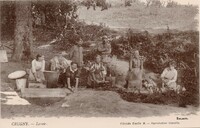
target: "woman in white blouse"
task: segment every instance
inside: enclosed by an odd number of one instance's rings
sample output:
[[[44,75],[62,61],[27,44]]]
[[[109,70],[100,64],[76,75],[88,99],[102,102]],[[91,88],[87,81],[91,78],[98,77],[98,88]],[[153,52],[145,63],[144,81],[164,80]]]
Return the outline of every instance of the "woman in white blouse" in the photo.
[[[36,57],[37,58],[33,60],[31,64],[31,70],[29,75],[29,79],[32,80],[39,82],[44,82],[45,80],[43,72],[44,72],[45,68],[45,63],[44,56],[42,56],[38,54]]]
[[[161,75],[162,82],[164,87],[162,88],[168,88],[168,89],[176,91],[177,87],[176,83],[177,79],[177,70],[175,69],[175,65],[176,65],[175,61],[170,61],[169,64],[170,65],[166,68],[164,70]]]

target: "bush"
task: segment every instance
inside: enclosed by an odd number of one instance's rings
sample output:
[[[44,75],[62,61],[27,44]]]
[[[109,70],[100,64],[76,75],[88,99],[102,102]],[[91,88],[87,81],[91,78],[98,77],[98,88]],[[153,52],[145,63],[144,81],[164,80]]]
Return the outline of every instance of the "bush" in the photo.
[[[183,102],[183,98],[186,98],[183,96],[183,92],[182,94],[178,94],[173,91],[168,92],[164,93],[160,94],[162,93],[145,94],[142,94],[130,92],[126,92],[123,90],[116,87],[113,87],[106,86],[97,88],[95,89],[99,90],[114,91],[118,93],[121,97],[123,99],[129,102],[146,103],[159,104],[170,105],[174,105],[178,106],[185,107],[186,103],[187,102]],[[185,93],[184,95],[186,95]]]
[[[102,39],[100,38],[105,35],[110,35],[116,32],[109,29],[104,26],[100,25],[93,25],[95,24],[87,25],[86,23],[77,21],[72,23],[71,22],[70,28],[63,28],[63,29],[60,35],[59,34],[57,38],[56,47],[59,49],[65,49],[65,50],[70,48],[77,40],[77,39],[81,38],[82,39],[84,43],[83,46],[87,46],[88,42],[90,42],[92,41],[96,43],[97,42]]]
[[[177,7],[178,5],[178,3],[173,1],[170,1],[168,2],[166,7],[168,8]]]
[[[171,60],[175,60],[177,63],[177,68],[179,73],[183,72],[180,77],[180,81],[182,82],[178,83],[185,87],[187,91],[185,91],[187,92],[182,94],[182,97],[187,97],[187,101],[183,103],[186,104],[193,104],[193,105],[198,103],[198,93],[199,95],[198,88],[198,59],[199,58],[195,57],[198,53],[198,49],[199,47],[198,43],[199,39],[198,36],[198,32],[193,31],[179,32],[174,33],[170,32],[164,33],[163,34],[151,35],[147,32],[139,33],[135,33],[134,34],[132,30],[129,30],[126,35],[116,40],[113,40],[112,45],[113,50],[112,54],[119,56],[122,58],[128,59],[128,57],[130,54],[131,50],[138,49],[142,55],[146,57],[146,61],[144,67],[145,68],[152,71],[156,73],[161,73],[165,67],[166,67],[168,62]]]

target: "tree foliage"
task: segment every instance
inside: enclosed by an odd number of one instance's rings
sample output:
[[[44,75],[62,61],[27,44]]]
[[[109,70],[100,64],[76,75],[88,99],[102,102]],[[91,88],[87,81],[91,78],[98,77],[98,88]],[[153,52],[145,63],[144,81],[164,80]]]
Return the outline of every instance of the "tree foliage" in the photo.
[[[9,38],[14,38],[14,34],[15,20],[15,6],[14,1],[2,1],[1,4],[1,34],[2,39]]]
[[[77,17],[76,13],[77,9],[78,9],[76,4],[68,0],[69,1],[41,1],[33,2],[32,9],[34,20],[36,23],[37,19],[40,19],[41,21],[41,25],[47,28],[52,29],[60,29],[64,27],[67,23],[72,21],[76,19]]]
[[[74,21],[77,17],[76,11],[78,10],[76,3],[72,2],[74,1],[66,0],[68,1],[31,1],[31,6],[32,6],[31,10],[33,19],[33,26],[36,27],[38,26],[43,27],[46,29],[51,29],[61,31],[61,30],[66,24]],[[2,15],[1,15],[2,35],[4,37],[8,35],[11,35],[10,38],[13,38],[16,20],[15,11],[16,6],[14,1],[3,1],[1,6]]]
[[[25,42],[22,44],[28,44],[33,45],[32,44],[33,37],[31,36],[32,39],[29,38],[24,34],[27,33],[32,33],[32,26],[35,30],[35,28],[43,28],[44,30],[45,31],[51,29],[49,30],[55,31],[56,34],[57,32],[57,36],[60,35],[63,30],[67,26],[72,26],[70,25],[76,23],[76,19],[78,16],[76,13],[77,9],[78,9],[76,4],[72,1],[68,0],[69,1],[29,1],[30,7],[27,11],[28,12],[23,12],[23,7],[22,9],[21,4],[19,8],[19,3],[21,3],[21,2],[15,1],[14,2],[10,1],[3,1],[1,5],[1,12],[2,10],[1,16],[2,20],[1,21],[2,31],[2,35],[3,39],[7,40],[11,40],[15,39],[14,43],[13,44],[13,58],[21,58],[22,56],[23,55],[19,52],[21,48],[21,53],[27,53],[27,55],[31,55],[31,47],[27,45],[23,48],[21,47],[17,47],[16,42]],[[29,12],[31,13],[30,17],[23,17]],[[22,6],[27,4],[25,3],[27,2],[22,2],[22,4]],[[22,26],[26,26],[25,30]],[[25,32],[26,30],[30,29],[29,30],[29,31]],[[31,34],[26,34],[28,35],[33,35]],[[24,14],[21,14],[22,11]],[[19,34],[22,33],[26,32],[23,34]],[[20,20],[20,16],[22,20]],[[16,54],[16,50],[18,54]],[[20,39],[17,41],[15,40]],[[31,23],[31,25],[28,24]]]

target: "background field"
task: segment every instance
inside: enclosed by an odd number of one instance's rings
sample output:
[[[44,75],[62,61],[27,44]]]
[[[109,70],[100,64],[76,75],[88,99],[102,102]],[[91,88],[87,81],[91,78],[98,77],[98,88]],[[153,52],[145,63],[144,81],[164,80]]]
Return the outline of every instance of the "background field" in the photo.
[[[162,31],[163,29],[167,30],[168,25],[170,29],[185,30],[197,30],[198,28],[198,8],[194,6],[181,6],[177,8],[154,7],[150,7],[146,8],[144,5],[140,4],[133,4],[132,6],[128,7],[121,6],[117,6],[107,9],[109,10],[101,11],[98,7],[95,12],[92,8],[88,10],[84,6],[80,7],[78,11],[79,19],[83,20],[87,23],[92,23],[97,24],[104,23],[111,28],[116,29],[120,29],[130,28],[142,30],[147,30],[151,32],[155,32],[155,29]]]

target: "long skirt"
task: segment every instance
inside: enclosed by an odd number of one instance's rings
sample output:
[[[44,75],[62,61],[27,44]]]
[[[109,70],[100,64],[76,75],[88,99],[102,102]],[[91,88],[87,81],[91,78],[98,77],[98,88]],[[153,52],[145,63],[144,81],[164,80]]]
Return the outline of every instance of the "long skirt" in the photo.
[[[45,81],[44,73],[41,71],[36,71],[36,78],[40,80],[41,82],[41,83]],[[29,70],[29,80],[31,81],[35,81],[36,82],[35,76],[34,75],[32,71],[33,70]]]
[[[90,73],[88,77],[87,85],[88,84],[90,86],[96,86],[91,84],[97,84],[93,77],[92,73]],[[105,76],[102,75],[102,73],[94,73],[94,75],[96,79],[96,80],[101,81],[103,81]]]
[[[162,89],[166,90],[164,91],[168,90],[172,90],[177,91],[177,86],[176,82],[171,82],[169,85],[168,82],[170,80],[162,80],[163,85]]]
[[[139,90],[141,89],[142,85],[142,77],[143,71],[142,70],[138,68],[134,68],[132,71],[128,71],[127,78],[126,79],[128,83],[128,88]]]
[[[130,80],[142,80],[142,78],[143,70],[142,70],[139,68],[133,68],[133,70],[132,71],[128,71],[127,78],[125,79]]]

